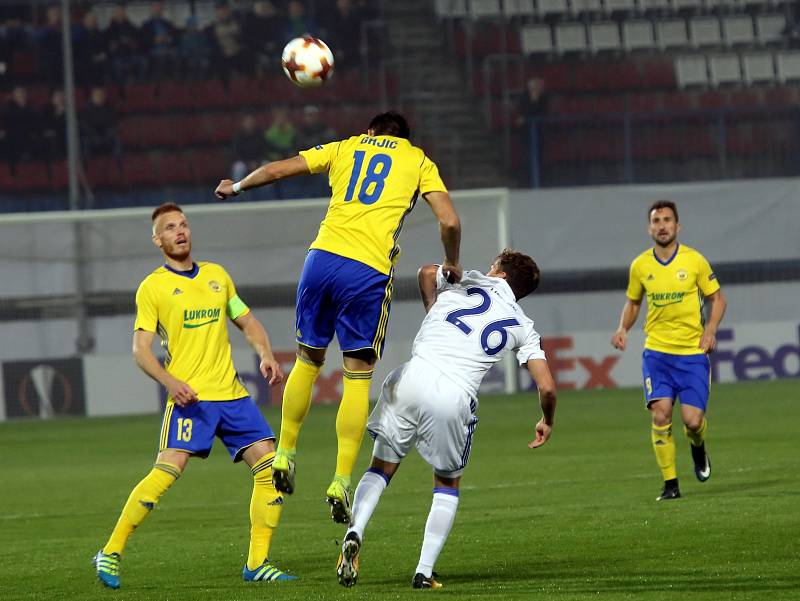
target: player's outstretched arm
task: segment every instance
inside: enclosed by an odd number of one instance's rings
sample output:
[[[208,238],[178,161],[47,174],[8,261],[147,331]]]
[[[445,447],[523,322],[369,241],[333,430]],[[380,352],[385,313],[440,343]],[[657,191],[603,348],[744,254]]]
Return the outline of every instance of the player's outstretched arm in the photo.
[[[712,303],[711,310],[708,321],[705,325],[699,346],[704,352],[709,353],[713,352],[716,347],[716,334],[720,323],[725,313],[727,305],[727,301],[721,289],[718,290],[705,298]]]
[[[611,343],[613,347],[624,352],[626,345],[628,332],[637,320],[641,306],[641,300],[637,302],[628,298],[623,308],[618,327],[611,339]]]
[[[526,366],[538,389],[540,405],[542,412],[542,417],[535,427],[535,439],[528,444],[529,448],[534,449],[540,447],[549,440],[554,422],[557,399],[555,382],[545,359],[530,359]]]
[[[439,191],[425,193],[424,198],[431,208],[439,223],[440,236],[444,248],[445,258],[442,268],[446,278],[451,284],[460,281],[463,271],[459,263],[461,230],[460,220],[448,193]]]
[[[163,368],[152,352],[152,344],[154,333],[141,330],[135,330],[133,340],[133,351],[134,359],[138,367],[153,379],[166,388],[173,401],[180,406],[185,406],[198,401],[197,393],[187,384],[173,377]]]
[[[259,320],[249,312],[233,320],[235,325],[242,331],[250,345],[258,355],[260,359],[260,371],[263,377],[272,385],[282,382],[284,376],[280,364],[274,357],[268,335],[265,329]]]
[[[418,282],[421,298],[425,308],[427,314],[435,302],[437,297],[437,288],[436,275],[440,266],[433,264],[421,266],[418,272]]]
[[[268,163],[257,168],[239,182],[234,182],[228,179],[221,180],[215,191],[215,196],[221,200],[236,195],[240,192],[272,183],[286,178],[311,173],[306,160],[302,155],[298,155],[288,159]]]

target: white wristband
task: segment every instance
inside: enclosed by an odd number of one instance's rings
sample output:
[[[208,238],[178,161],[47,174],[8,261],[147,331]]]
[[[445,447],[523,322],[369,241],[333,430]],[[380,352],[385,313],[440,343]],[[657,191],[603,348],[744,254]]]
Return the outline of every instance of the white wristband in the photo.
[[[241,181],[233,183],[232,188],[234,194],[239,194],[241,191]]]

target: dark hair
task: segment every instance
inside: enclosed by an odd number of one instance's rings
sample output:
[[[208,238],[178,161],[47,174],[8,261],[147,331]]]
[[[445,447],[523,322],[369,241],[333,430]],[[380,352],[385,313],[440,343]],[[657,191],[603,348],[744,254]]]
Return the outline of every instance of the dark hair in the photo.
[[[670,209],[673,213],[675,218],[676,224],[679,220],[678,215],[678,211],[676,205],[673,201],[665,200],[658,200],[652,204],[648,211],[647,216],[649,222],[653,211],[663,209]]]
[[[375,135],[386,135],[408,139],[410,138],[410,128],[404,116],[397,112],[393,111],[388,111],[374,116],[370,122],[368,129],[373,130]]]
[[[170,212],[178,212],[183,213],[182,208],[176,204],[172,202],[166,202],[154,209],[151,218],[153,222],[161,215]]]
[[[499,270],[506,273],[506,281],[511,288],[515,296],[516,300],[523,298],[537,289],[540,279],[540,272],[538,267],[534,260],[529,256],[519,252],[509,249],[505,249],[495,259]]]

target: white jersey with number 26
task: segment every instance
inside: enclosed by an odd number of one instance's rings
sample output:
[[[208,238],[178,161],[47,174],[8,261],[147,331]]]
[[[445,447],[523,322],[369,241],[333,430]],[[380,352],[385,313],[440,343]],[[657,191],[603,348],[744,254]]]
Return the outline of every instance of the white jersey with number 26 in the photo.
[[[531,359],[546,359],[540,345],[540,337],[534,328],[534,322],[524,314],[511,289],[504,279],[487,276],[476,270],[465,272],[461,281],[451,285],[445,280],[440,267],[437,273],[437,299],[422,324],[413,344],[412,356],[424,360],[476,397],[482,379],[492,366],[502,358],[506,351],[516,351],[519,364],[524,365]]]

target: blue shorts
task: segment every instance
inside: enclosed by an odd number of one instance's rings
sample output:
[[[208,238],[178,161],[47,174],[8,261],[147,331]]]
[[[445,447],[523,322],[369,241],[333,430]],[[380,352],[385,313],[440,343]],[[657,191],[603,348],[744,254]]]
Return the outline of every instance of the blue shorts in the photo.
[[[644,383],[645,401],[648,406],[650,402],[659,399],[670,399],[674,401],[679,398],[682,404],[694,406],[706,412],[710,389],[710,363],[707,354],[680,355],[664,353],[646,349],[643,353],[643,362],[642,367]]]
[[[296,339],[299,344],[314,348],[327,348],[335,333],[342,351],[372,349],[379,359],[382,353],[391,304],[392,278],[363,263],[318,249],[312,249],[308,253],[298,285],[296,305]]]
[[[210,454],[215,436],[218,436],[227,448],[234,462],[240,461],[246,448],[261,440],[274,439],[275,435],[256,405],[249,396],[240,399],[229,401],[200,401],[184,407],[174,404],[168,404],[165,410],[160,437],[159,450],[172,449],[186,451],[193,455],[205,458]]]

